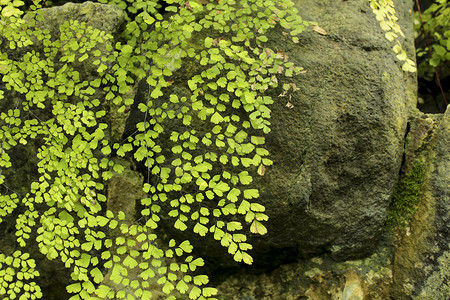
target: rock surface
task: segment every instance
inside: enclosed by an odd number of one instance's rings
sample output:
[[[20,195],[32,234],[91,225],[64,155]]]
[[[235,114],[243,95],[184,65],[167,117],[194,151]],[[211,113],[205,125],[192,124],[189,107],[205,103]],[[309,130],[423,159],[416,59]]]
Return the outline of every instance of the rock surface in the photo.
[[[348,300],[377,299],[389,299],[389,285],[392,280],[392,272],[388,265],[391,254],[387,249],[383,249],[384,252],[378,252],[363,260],[336,262],[327,255],[306,260],[291,264],[285,265],[269,273],[260,274],[238,273],[229,278],[218,286],[220,293],[219,299],[242,300],[260,300],[281,299],[285,300],[304,299],[344,299]]]
[[[295,83],[300,89],[290,102],[295,106],[291,109],[286,107],[287,99],[280,98],[272,107],[272,131],[268,138],[268,145],[274,164],[260,182],[262,201],[269,215],[268,229],[269,237],[262,242],[278,247],[298,246],[300,253],[305,255],[329,251],[333,258],[341,260],[369,255],[375,248],[385,220],[386,212],[401,163],[408,110],[415,101],[415,78],[401,70],[367,1],[296,1],[303,18],[317,21],[328,34],[322,35],[314,31],[304,35],[300,41],[300,45],[285,51],[294,62],[307,70],[306,74],[297,78]],[[410,15],[411,3],[405,4],[395,0],[401,25],[407,38],[403,43],[407,49],[413,49],[413,38]]]
[[[295,65],[304,67],[307,72],[292,78],[292,82],[300,89],[289,98],[271,94],[275,102],[271,107],[271,131],[265,141],[274,164],[266,169],[265,175],[254,179],[254,186],[260,189],[259,203],[265,205],[269,220],[267,224],[268,234],[261,238],[254,238],[251,242],[255,245],[253,253],[256,263],[278,264],[276,256],[280,249],[290,249],[290,259],[326,253],[338,260],[363,257],[371,254],[375,249],[382,230],[393,189],[399,173],[409,110],[416,102],[416,88],[415,75],[404,73],[366,0],[351,1],[303,0],[295,2],[303,19],[317,21],[321,28],[302,33],[299,44],[292,43],[279,31],[272,33],[268,45],[271,49],[281,49]],[[412,3],[408,1],[395,1],[400,24],[407,37],[401,42],[411,58],[414,54],[412,23]],[[213,250],[222,247],[216,243],[210,243],[191,235],[199,241],[195,245],[203,257],[218,258],[223,261],[225,251]],[[188,233],[182,232],[183,237],[191,238]]]
[[[221,292],[221,299],[239,300],[290,299],[380,299],[450,299],[450,276],[449,227],[450,209],[449,205],[450,179],[450,153],[447,148],[450,143],[450,109],[443,115],[417,115],[411,119],[411,128],[427,128],[427,130],[412,130],[408,135],[409,144],[406,152],[409,153],[409,161],[405,162],[405,177],[411,170],[406,166],[422,162],[425,169],[423,186],[419,193],[419,206],[409,208],[416,211],[411,221],[392,230],[387,229],[382,236],[382,241],[373,255],[360,260],[338,262],[325,255],[282,266],[270,272],[257,274],[246,271],[236,273],[224,280],[218,287]]]
[[[112,5],[106,5],[89,1],[80,4],[69,2],[61,6],[57,6],[49,8],[44,8],[42,9],[44,20],[39,26],[42,26],[42,29],[48,29],[54,38],[59,36],[59,26],[70,20],[76,20],[81,23],[82,21],[87,27],[90,26],[117,37],[121,25],[124,21],[125,16],[121,9]],[[87,67],[95,67],[87,64]]]
[[[392,291],[393,298],[410,297],[417,299],[448,299],[450,295],[450,240],[449,236],[450,208],[450,153],[448,149],[450,142],[450,109],[447,109],[441,120],[437,124],[428,142],[421,147],[428,148],[426,166],[421,201],[414,216],[396,250],[393,267],[394,273],[394,285]],[[419,117],[416,122],[421,122],[424,118]]]

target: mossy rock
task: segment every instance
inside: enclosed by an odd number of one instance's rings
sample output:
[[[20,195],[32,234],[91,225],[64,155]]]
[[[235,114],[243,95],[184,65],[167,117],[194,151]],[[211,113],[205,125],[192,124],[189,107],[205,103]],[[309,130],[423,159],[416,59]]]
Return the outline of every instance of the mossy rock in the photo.
[[[450,111],[449,108],[443,116],[431,116],[436,120],[436,124],[431,132],[430,137],[423,147],[426,149],[425,158],[423,182],[419,199],[420,203],[411,221],[406,228],[398,231],[399,241],[393,266],[394,278],[391,296],[396,299],[446,299],[450,298],[449,246],[448,237],[450,217],[450,155],[448,148],[450,141]],[[420,123],[420,117],[415,122]]]
[[[278,264],[286,259],[328,253],[338,260],[363,257],[372,253],[383,230],[387,210],[399,172],[402,158],[408,111],[416,103],[415,92],[416,85],[414,76],[403,72],[367,1],[323,1],[297,1],[296,5],[304,19],[317,21],[325,33],[311,30],[302,34],[298,44],[293,43],[279,28],[270,32],[267,46],[275,51],[280,50],[296,65],[304,67],[307,73],[297,75],[287,81],[299,88],[290,98],[281,96],[281,87],[269,93],[275,101],[271,106],[271,131],[266,138],[266,145],[274,164],[266,169],[264,176],[255,175],[252,185],[260,190],[259,202],[266,206],[268,234],[262,237],[253,238],[255,262],[264,264],[270,255],[269,264]],[[207,242],[193,233],[168,230],[172,234],[177,234],[181,240],[187,238],[193,242],[201,255],[219,264],[226,264],[224,257],[226,251],[212,238]],[[400,24],[405,33],[404,48],[413,56],[413,43],[411,3],[395,2]],[[199,66],[186,61],[191,66],[188,70],[175,73],[175,89],[189,91],[187,80],[197,71]],[[166,132],[180,128],[180,122],[175,120],[165,123]],[[171,149],[172,145],[166,134],[158,141],[164,149]],[[282,249],[289,250],[290,258],[277,259],[272,256]],[[181,109],[181,105],[171,104],[171,109],[177,111]],[[169,229],[173,224],[168,220],[164,226]],[[205,33],[199,33],[193,40],[202,38]],[[203,132],[212,131],[206,123]],[[166,151],[166,158],[170,158],[170,151]],[[256,169],[248,169],[256,175]],[[240,112],[245,118],[245,110]]]

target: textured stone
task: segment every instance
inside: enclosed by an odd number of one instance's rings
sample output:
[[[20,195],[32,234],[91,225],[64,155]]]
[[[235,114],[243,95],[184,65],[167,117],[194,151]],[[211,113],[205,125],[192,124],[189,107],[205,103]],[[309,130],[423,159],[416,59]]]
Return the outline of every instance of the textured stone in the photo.
[[[301,36],[300,44],[283,51],[298,65],[303,66],[308,72],[293,79],[300,89],[290,102],[295,106],[291,109],[286,107],[287,99],[278,98],[272,109],[272,131],[266,140],[275,166],[269,168],[260,183],[262,203],[266,206],[270,219],[268,223],[269,235],[262,242],[277,247],[290,247],[298,245],[300,254],[330,252],[335,259],[362,257],[372,252],[381,233],[394,184],[398,175],[402,156],[408,109],[415,103],[415,76],[402,71],[367,1],[295,1],[303,18],[317,21],[328,34],[324,36],[313,31]],[[402,42],[406,49],[413,49],[412,17],[408,12],[412,7],[411,2],[395,1],[402,28],[407,38]]]
[[[410,120],[411,131],[407,134],[409,142],[406,151],[410,160],[402,166],[407,170],[409,164],[414,164],[417,160],[425,162],[424,182],[423,187],[419,194],[420,202],[411,222],[392,230],[387,229],[382,235],[381,242],[374,254],[361,260],[337,262],[328,255],[324,255],[281,266],[271,272],[255,273],[244,270],[237,272],[226,278],[222,278],[219,287],[221,299],[239,300],[248,299],[365,299],[377,300],[392,299],[450,299],[450,269],[449,232],[450,210],[449,206],[450,178],[450,153],[447,148],[450,143],[450,109],[443,115],[425,115],[417,112]]]
[[[372,253],[382,232],[392,192],[400,170],[409,109],[416,104],[416,88],[415,74],[404,73],[392,50],[392,46],[387,40],[367,1],[300,0],[295,2],[303,19],[317,21],[326,34],[311,30],[301,34],[299,44],[294,44],[278,29],[269,34],[268,48],[283,51],[295,65],[305,67],[306,73],[289,78],[299,89],[290,98],[279,96],[279,89],[271,94],[275,102],[271,107],[271,131],[266,138],[266,144],[274,164],[267,168],[264,176],[255,176],[253,185],[261,190],[259,202],[266,206],[268,234],[262,237],[255,237],[250,240],[255,245],[253,253],[256,263],[275,265],[283,261],[325,253],[331,253],[332,257],[339,260],[364,257]],[[178,234],[179,239],[191,239],[201,255],[221,264],[227,264],[226,250],[211,238],[209,242],[186,230]],[[406,36],[402,43],[410,57],[414,57],[412,22],[412,1],[395,1],[399,22]],[[198,67],[187,61],[192,68],[175,76],[175,86],[182,87]],[[164,124],[166,131],[178,130],[176,119]],[[163,142],[169,138],[165,135],[160,142],[164,148],[171,149]],[[182,96],[190,97],[188,90]]]
[[[260,274],[244,271],[235,273],[221,283],[218,287],[220,300],[233,300],[256,299],[260,300],[281,299],[285,300],[306,299],[314,300],[319,299],[344,299],[348,300],[367,299],[375,299],[380,300],[389,299],[389,286],[392,280],[392,273],[390,266],[392,255],[392,249],[384,244],[376,253],[366,259],[343,262],[337,262],[328,255],[302,260],[298,262],[281,266],[270,272]]]
[[[48,29],[53,37],[59,37],[59,26],[70,20],[76,20],[81,23],[82,21],[87,26],[101,30],[115,37],[119,32],[120,27],[124,21],[125,16],[123,11],[118,6],[108,5],[88,1],[80,4],[69,2],[61,6],[57,6],[49,8],[43,8],[42,10],[44,18],[43,22],[38,22],[42,29]]]
[[[437,120],[437,126],[426,145],[428,152],[424,184],[421,195],[421,202],[410,224],[406,229],[402,237],[395,255],[395,262],[393,266],[394,274],[394,284],[392,290],[392,296],[396,299],[404,299],[401,297],[411,297],[415,299],[450,299],[450,236],[450,153],[448,149],[450,142],[450,109],[447,109],[441,120]],[[419,119],[418,123],[424,122]]]

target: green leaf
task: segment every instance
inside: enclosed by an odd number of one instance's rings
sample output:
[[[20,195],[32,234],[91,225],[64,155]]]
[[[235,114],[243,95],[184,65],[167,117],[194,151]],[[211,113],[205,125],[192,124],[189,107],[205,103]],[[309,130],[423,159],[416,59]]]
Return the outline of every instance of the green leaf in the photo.
[[[197,275],[199,276],[194,276],[193,279],[194,284],[200,286],[200,285],[204,285],[208,283],[209,281],[208,277],[205,275]]]
[[[236,202],[238,199],[239,194],[240,196],[241,191],[239,189],[235,188],[233,188],[227,195],[227,199],[232,202]]]
[[[81,249],[86,251],[90,251],[91,250],[93,246],[93,242],[85,242],[87,243],[83,243],[81,246]]]
[[[247,133],[244,131],[242,130],[238,132],[235,136],[235,138],[236,142],[241,143],[247,138]]]
[[[202,289],[202,294],[204,297],[208,297],[213,296],[218,294],[218,290],[216,288],[206,287]]]
[[[189,298],[192,299],[196,299],[200,297],[201,295],[201,289],[195,286],[194,286],[189,294]]]
[[[397,59],[402,61],[407,59],[407,56],[405,51],[402,51],[401,53],[397,55]]]
[[[255,136],[251,136],[251,143],[253,143],[255,145],[261,145],[265,143],[265,137]]]
[[[81,291],[81,284],[79,283],[73,283],[75,284],[71,284],[66,287],[67,292],[70,293],[77,293]]]
[[[106,298],[108,294],[111,290],[111,288],[105,285],[101,285],[95,290],[95,294],[101,298],[106,299]]]
[[[98,67],[97,72],[100,73],[104,72],[107,68],[108,67],[104,64],[102,64]]]
[[[259,222],[260,221],[254,220],[251,225],[250,228],[251,232],[255,234],[259,234],[263,235],[267,233],[267,231],[266,227]]]
[[[232,222],[228,222],[227,225],[227,230],[230,232],[238,230],[241,230],[243,228],[241,223],[239,222],[234,221]]]
[[[243,185],[247,185],[251,183],[253,179],[252,178],[248,173],[247,171],[243,171],[238,174],[239,178],[239,179]]]
[[[238,251],[234,254],[233,259],[237,262],[241,262],[243,257],[242,252],[240,251]]]
[[[244,91],[244,96],[246,103],[250,103],[250,104],[255,102],[256,93],[255,92],[247,91],[245,93]]]
[[[141,300],[151,300],[152,298],[152,293],[149,291],[145,290],[144,292],[143,290],[143,293],[141,297]]]
[[[172,152],[175,153],[181,153],[183,149],[181,145],[177,145],[176,147],[175,145],[172,149]]]
[[[205,48],[210,48],[212,45],[213,39],[209,37],[206,37],[204,43]]]
[[[197,85],[195,81],[193,80],[188,80],[188,85],[191,90],[191,91],[195,91],[197,89]]]
[[[195,225],[193,231],[201,236],[205,236],[208,231],[208,228],[203,225],[199,223],[195,223],[197,224]]]
[[[269,39],[265,36],[260,36],[256,39],[262,42],[267,42],[268,40]]]
[[[186,292],[189,288],[187,284],[184,282],[186,281],[180,280],[176,286],[176,289],[182,293],[183,294],[187,293]]]
[[[223,121],[223,117],[217,112],[215,112],[211,117],[211,122],[215,124],[217,124]]]
[[[217,80],[216,84],[217,82],[217,85],[223,88],[225,88],[227,84],[227,79],[225,77],[221,77]]]
[[[248,190],[244,190],[244,198],[247,199],[258,198],[259,196],[259,191],[256,189],[246,189]]]
[[[250,209],[250,203],[248,201],[244,200],[243,200],[239,206],[238,211],[239,214],[246,214]]]
[[[162,289],[162,290],[165,294],[169,294],[174,288],[173,284],[171,282],[167,281],[164,285]]]
[[[122,47],[121,50],[122,54],[128,55],[132,53],[133,49],[130,45],[126,45]]]
[[[398,35],[393,32],[387,32],[385,35],[386,39],[391,42],[395,40],[396,39]]]
[[[197,267],[200,267],[204,265],[204,260],[201,258],[197,258],[191,262],[189,262],[189,267],[191,271],[195,271]]]
[[[255,212],[263,212],[265,211],[265,207],[263,205],[256,203],[251,203],[251,205],[250,209]]]
[[[136,260],[130,256],[126,256],[124,260],[123,261],[123,265],[130,268],[135,268],[138,264]]]
[[[175,228],[181,230],[179,231],[183,231],[187,229],[187,228],[186,224],[179,219],[178,218],[174,225]]]
[[[31,187],[32,190],[37,190],[39,187],[39,183],[37,182],[32,182]]]
[[[164,94],[162,92],[159,88],[154,88],[151,93],[151,97],[155,99],[156,99]]]
[[[90,273],[93,278],[94,282],[98,283],[102,282],[104,277],[103,276],[102,272],[97,268],[94,268]]]
[[[193,247],[188,240],[186,240],[182,242],[179,246],[183,251],[187,253],[191,253],[193,249]]]
[[[59,216],[60,219],[66,221],[68,223],[73,223],[74,219],[73,217],[64,210],[65,211],[60,212],[58,216]]]
[[[149,15],[146,16],[148,17],[144,19],[144,22],[148,24],[149,25],[153,24],[156,20],[151,16]]]
[[[102,216],[96,216],[96,220],[99,226],[103,227],[104,226],[109,222],[109,219]]]
[[[403,63],[402,69],[407,72],[414,72],[416,71],[416,67],[414,62],[409,59],[408,58],[404,64]],[[431,63],[432,59],[431,61],[430,59],[430,65]]]
[[[85,60],[89,57],[87,53],[86,53],[78,59],[80,62],[84,61]]]

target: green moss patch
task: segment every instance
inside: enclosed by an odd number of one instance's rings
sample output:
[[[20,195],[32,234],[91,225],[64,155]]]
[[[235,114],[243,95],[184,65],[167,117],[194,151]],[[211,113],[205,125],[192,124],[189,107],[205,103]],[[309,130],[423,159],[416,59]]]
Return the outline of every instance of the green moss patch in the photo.
[[[386,224],[389,228],[402,227],[409,223],[417,209],[421,196],[422,188],[424,181],[425,168],[423,162],[416,162],[408,173],[401,176],[395,187],[393,197],[387,213]]]

